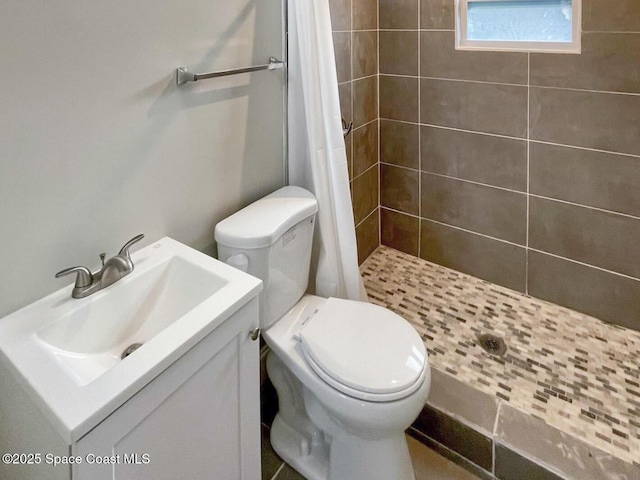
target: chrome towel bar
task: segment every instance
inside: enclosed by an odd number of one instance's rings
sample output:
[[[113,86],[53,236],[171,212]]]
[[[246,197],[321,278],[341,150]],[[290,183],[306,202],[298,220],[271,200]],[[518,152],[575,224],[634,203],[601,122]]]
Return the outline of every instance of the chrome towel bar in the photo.
[[[284,62],[274,57],[270,57],[268,64],[249,67],[206,73],[190,73],[186,67],[177,68],[176,73],[176,81],[178,85],[181,85],[188,82],[194,82],[205,79],[214,78],[258,71],[279,69],[284,67]]]

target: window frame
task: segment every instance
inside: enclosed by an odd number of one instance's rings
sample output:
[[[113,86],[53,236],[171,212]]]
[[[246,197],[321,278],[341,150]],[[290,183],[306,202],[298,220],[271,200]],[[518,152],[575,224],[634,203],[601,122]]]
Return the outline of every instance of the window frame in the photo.
[[[572,42],[566,42],[509,41],[468,40],[467,36],[468,18],[468,3],[483,2],[524,2],[530,0],[455,0],[455,50],[480,51],[530,52],[550,53],[581,54],[582,16],[582,0],[572,0]]]

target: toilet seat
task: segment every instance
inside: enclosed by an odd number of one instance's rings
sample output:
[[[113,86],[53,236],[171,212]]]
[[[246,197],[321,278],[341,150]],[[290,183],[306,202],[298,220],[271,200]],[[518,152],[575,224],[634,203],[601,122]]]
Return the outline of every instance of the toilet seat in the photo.
[[[375,402],[391,401],[406,397],[417,390],[424,380],[427,369],[427,353],[422,339],[409,323],[389,310],[372,304],[333,298],[328,298],[315,313],[303,321],[297,335],[304,358],[314,372],[335,389],[352,397]]]

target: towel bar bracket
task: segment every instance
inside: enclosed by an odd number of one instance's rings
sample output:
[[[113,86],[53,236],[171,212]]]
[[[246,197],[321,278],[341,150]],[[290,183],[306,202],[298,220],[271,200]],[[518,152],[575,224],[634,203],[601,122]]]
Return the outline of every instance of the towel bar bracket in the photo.
[[[343,137],[346,138],[351,132],[353,128],[353,123],[352,121],[348,123],[343,119],[342,120],[342,127]]]
[[[280,69],[284,67],[285,63],[275,57],[270,57],[267,64],[243,68],[234,69],[205,73],[190,73],[186,67],[177,68],[176,73],[176,81],[178,85],[181,85],[188,82],[194,82],[205,79],[222,77],[227,76],[264,70],[269,70]]]

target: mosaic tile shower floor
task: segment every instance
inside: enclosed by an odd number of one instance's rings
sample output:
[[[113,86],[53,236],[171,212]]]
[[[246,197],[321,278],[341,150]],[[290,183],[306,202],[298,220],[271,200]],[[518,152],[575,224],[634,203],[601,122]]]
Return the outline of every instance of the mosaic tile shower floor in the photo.
[[[421,335],[429,352],[431,365],[484,392],[495,396],[523,412],[536,416],[552,426],[577,436],[596,447],[627,462],[640,466],[640,333],[604,323],[594,318],[490,283],[385,247],[380,247],[360,266],[370,301],[388,308],[410,321]],[[503,357],[491,356],[478,345],[477,336],[483,333],[493,333],[503,337],[509,348]]]

